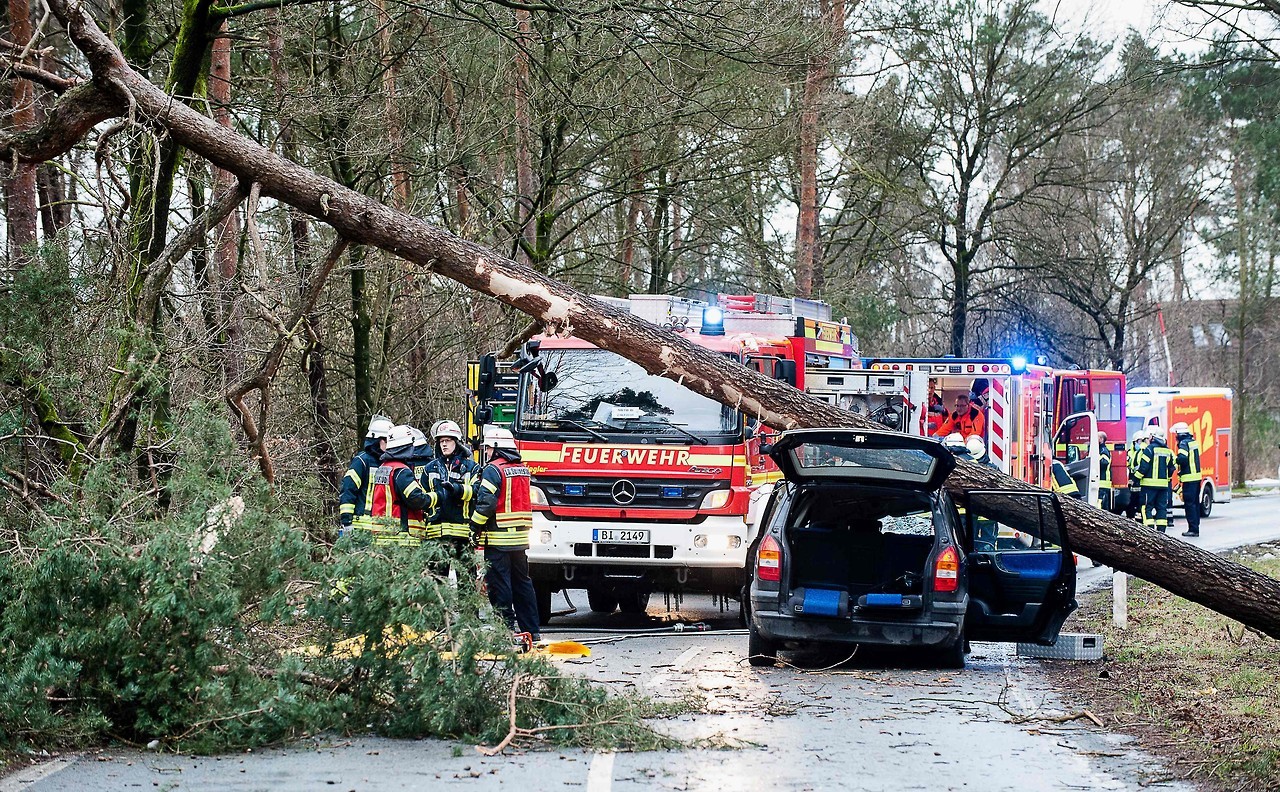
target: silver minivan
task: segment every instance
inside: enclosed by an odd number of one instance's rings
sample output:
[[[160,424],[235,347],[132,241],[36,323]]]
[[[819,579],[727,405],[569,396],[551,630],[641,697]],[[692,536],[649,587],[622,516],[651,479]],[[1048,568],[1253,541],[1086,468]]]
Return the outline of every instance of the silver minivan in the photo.
[[[748,557],[750,578],[744,604],[749,631],[749,654],[752,665],[771,665],[780,649],[809,644],[869,644],[919,646],[934,652],[941,665],[962,668],[969,640],[1053,643],[1065,619],[1075,608],[1075,565],[1057,496],[1038,489],[970,491],[959,504],[941,487],[956,463],[951,453],[935,440],[886,431],[843,429],[807,429],[781,433],[769,451],[785,478],[775,489]]]

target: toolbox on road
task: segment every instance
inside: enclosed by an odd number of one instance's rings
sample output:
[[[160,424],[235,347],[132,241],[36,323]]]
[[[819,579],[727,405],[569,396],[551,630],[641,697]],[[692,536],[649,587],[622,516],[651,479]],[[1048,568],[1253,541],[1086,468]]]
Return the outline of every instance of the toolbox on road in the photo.
[[[1085,661],[1100,660],[1103,656],[1103,637],[1099,634],[1060,633],[1055,643],[1049,647],[1031,643],[1017,643],[1017,652],[1018,656],[1047,659]]]

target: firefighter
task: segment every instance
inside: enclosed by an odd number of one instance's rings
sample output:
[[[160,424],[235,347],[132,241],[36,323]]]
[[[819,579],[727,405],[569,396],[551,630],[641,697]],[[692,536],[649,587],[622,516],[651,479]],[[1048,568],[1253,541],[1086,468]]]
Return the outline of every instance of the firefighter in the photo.
[[[949,415],[936,432],[935,436],[944,437],[953,433],[957,433],[964,437],[972,435],[985,436],[985,418],[981,410],[971,404],[968,394],[958,394],[955,398],[955,411]]]
[[[393,427],[392,421],[383,415],[374,415],[368,427],[363,447],[352,459],[342,481],[339,497],[340,536],[355,527],[367,527],[368,521],[365,507],[370,479],[386,447],[388,437]]]
[[[471,457],[471,451],[464,442],[464,435],[458,424],[450,420],[442,420],[433,425],[432,432],[435,445],[435,458],[426,468],[424,484],[431,496],[432,509],[427,528],[427,538],[441,542],[448,556],[461,564],[466,573],[459,571],[459,580],[475,580],[472,558],[471,531],[470,525],[473,502],[481,468]]]
[[[1053,459],[1051,466],[1052,483],[1051,488],[1053,492],[1078,499],[1083,499],[1084,495],[1061,460]]]
[[[1193,436],[1189,427],[1184,421],[1173,425],[1172,429],[1177,439],[1176,461],[1188,530],[1181,534],[1185,537],[1199,537],[1201,483],[1203,476],[1199,444]]]
[[[413,434],[413,449],[409,463],[413,469],[415,476],[424,488],[429,490],[426,478],[427,468],[433,460],[435,456],[431,441],[426,434],[419,430],[411,427]]]
[[[1144,521],[1144,514],[1141,485],[1138,475],[1138,464],[1145,452],[1148,433],[1145,428],[1137,430],[1132,437],[1127,457],[1127,464],[1129,477],[1128,500],[1126,511],[1126,517],[1140,521]]]
[[[516,634],[517,639],[526,644],[540,640],[539,615],[534,588],[530,577],[527,554],[532,518],[530,491],[530,471],[522,462],[511,432],[501,427],[485,426],[482,444],[486,464],[481,473],[471,517],[471,532],[483,550],[486,565],[485,582],[490,602],[513,631],[518,623],[521,633]]]
[[[400,424],[390,431],[382,459],[373,474],[366,498],[367,527],[357,526],[357,530],[367,532],[374,545],[418,546],[426,528],[424,511],[430,504],[429,495],[418,481],[410,465],[413,455],[415,429]]]
[[[1097,435],[1097,444],[1099,459],[1099,507],[1106,511],[1112,511],[1114,504],[1111,470],[1111,452],[1106,434],[1099,431]]]
[[[1167,532],[1168,520],[1168,512],[1172,495],[1172,476],[1175,465],[1175,458],[1173,453],[1167,446],[1162,435],[1155,431],[1148,434],[1147,446],[1141,454],[1137,471],[1143,495],[1144,515],[1144,525],[1163,533]]]
[[[938,436],[938,431],[947,418],[947,413],[942,396],[937,389],[937,379],[931,377],[928,381],[927,410],[927,426],[929,436]]]

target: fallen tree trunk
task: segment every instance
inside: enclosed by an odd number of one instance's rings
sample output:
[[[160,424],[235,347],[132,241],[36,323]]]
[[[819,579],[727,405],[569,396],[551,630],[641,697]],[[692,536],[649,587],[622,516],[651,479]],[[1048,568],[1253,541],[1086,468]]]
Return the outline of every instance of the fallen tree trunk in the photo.
[[[873,423],[748,369],[724,357],[583,294],[489,250],[355,192],[279,156],[176,101],[131,68],[85,10],[67,0],[49,0],[56,14],[67,26],[72,42],[87,58],[100,91],[113,92],[123,107],[134,106],[140,116],[165,130],[178,143],[248,182],[257,182],[266,194],[328,223],[350,242],[379,247],[517,308],[544,324],[550,332],[571,333],[726,405],[736,407],[777,429],[829,426],[876,428]],[[1140,577],[1280,639],[1280,582],[1075,500],[1065,500],[1064,508],[1074,547],[1090,557]],[[985,467],[961,462],[946,484],[959,497],[976,488],[1031,488],[1026,484]]]

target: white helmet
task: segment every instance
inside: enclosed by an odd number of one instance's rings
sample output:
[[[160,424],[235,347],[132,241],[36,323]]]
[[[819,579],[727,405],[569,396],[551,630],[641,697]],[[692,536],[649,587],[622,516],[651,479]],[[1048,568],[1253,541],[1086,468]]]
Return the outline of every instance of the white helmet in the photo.
[[[451,420],[441,420],[432,425],[432,437],[437,441],[442,437],[450,437],[461,443],[464,439],[462,431],[458,424]]]
[[[390,431],[387,440],[387,451],[389,452],[395,449],[414,444],[414,434],[417,430],[410,426],[406,425],[396,425]]]
[[[964,444],[971,456],[975,459],[980,459],[986,455],[986,446],[980,436],[976,435],[971,435],[966,439]]]
[[[376,413],[372,418],[368,426],[366,437],[368,439],[388,439],[394,427],[393,422],[387,417]]]
[[[413,446],[427,446],[429,442],[425,434],[420,430],[414,427],[409,427],[413,437]]]
[[[1188,423],[1183,422],[1177,422],[1170,428],[1175,435],[1190,435],[1191,433]]]
[[[494,448],[516,449],[514,437],[508,429],[496,426],[485,425],[482,446]]]
[[[964,438],[959,432],[953,432],[945,437],[943,441],[944,445],[953,446],[962,446],[966,444]]]

